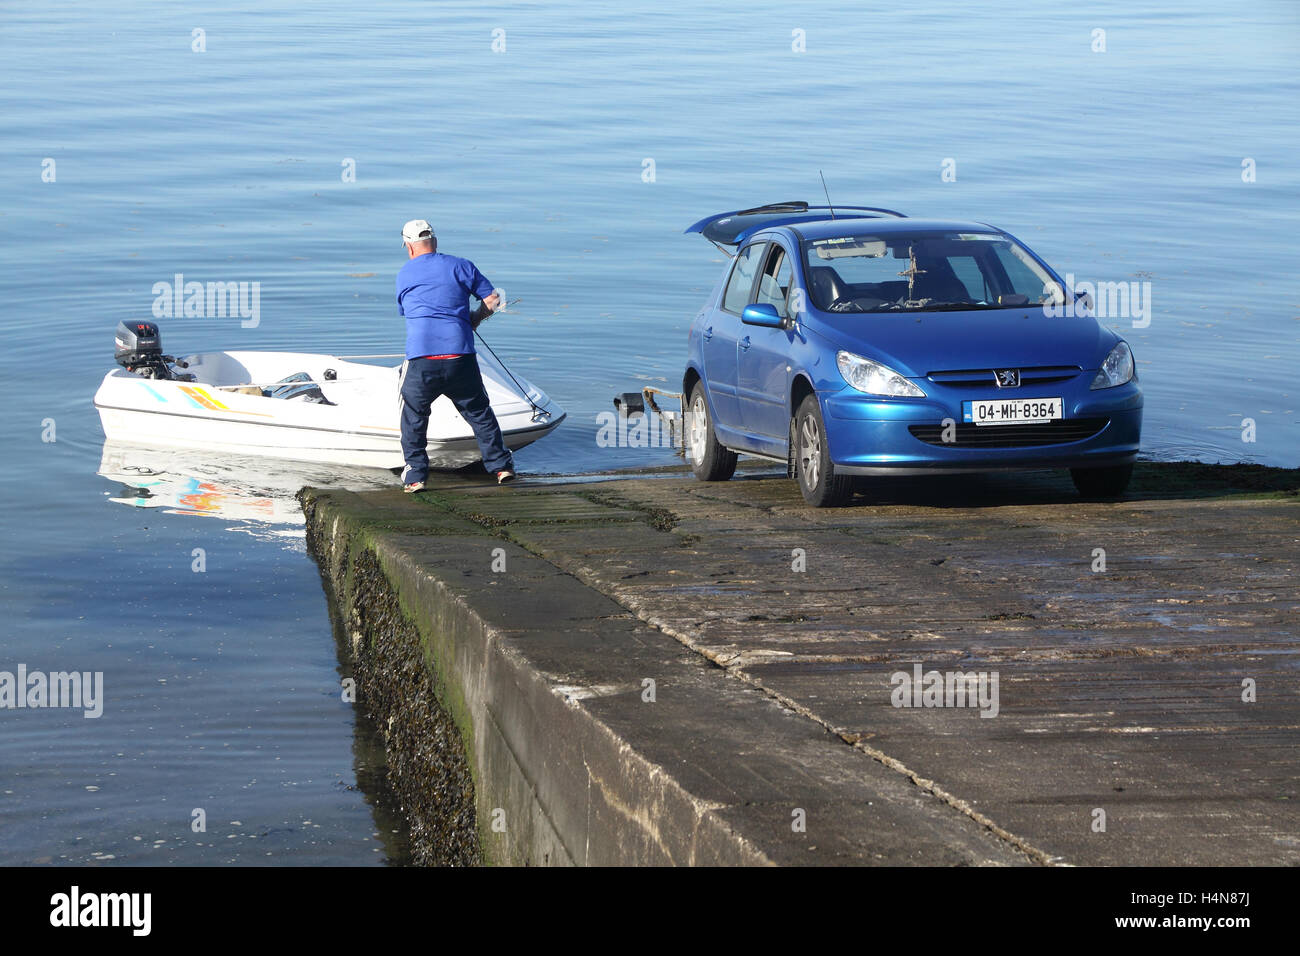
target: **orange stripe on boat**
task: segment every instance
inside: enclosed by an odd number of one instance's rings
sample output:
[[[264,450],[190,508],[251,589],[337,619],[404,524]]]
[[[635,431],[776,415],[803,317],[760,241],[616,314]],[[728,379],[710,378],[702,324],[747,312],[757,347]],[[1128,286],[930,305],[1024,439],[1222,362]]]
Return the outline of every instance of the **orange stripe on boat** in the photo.
[[[181,390],[187,394],[192,400],[201,406],[213,410],[219,410],[239,414],[250,415],[260,417],[275,417],[270,414],[231,408],[212,396],[204,390],[196,387],[186,386],[181,386]]]
[[[195,387],[181,386],[182,391],[184,392],[204,407],[215,410],[230,410],[227,406],[218,401],[203,390]]]

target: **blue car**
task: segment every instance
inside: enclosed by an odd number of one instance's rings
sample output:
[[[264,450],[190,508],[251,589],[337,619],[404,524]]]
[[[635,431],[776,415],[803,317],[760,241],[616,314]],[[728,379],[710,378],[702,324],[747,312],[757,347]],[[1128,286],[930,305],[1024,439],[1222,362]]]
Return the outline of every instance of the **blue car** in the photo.
[[[710,216],[690,226],[731,256],[721,279],[691,326],[683,388],[688,412],[687,445],[695,475],[706,482],[729,479],[740,453],[784,462],[806,500],[815,507],[841,504],[851,496],[856,477],[1068,468],[1080,493],[1091,498],[1122,495],[1139,450],[1143,401],[1129,344],[1094,318],[1088,296],[1076,296],[1054,270],[1015,237],[988,224],[912,219],[890,210],[866,207],[812,207],[796,201]]]

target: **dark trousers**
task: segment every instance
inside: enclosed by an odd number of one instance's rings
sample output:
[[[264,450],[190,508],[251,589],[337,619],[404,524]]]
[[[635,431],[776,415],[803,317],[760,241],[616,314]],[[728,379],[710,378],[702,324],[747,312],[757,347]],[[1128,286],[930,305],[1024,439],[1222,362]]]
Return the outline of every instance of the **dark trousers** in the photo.
[[[431,405],[441,395],[447,395],[474,431],[485,467],[490,473],[513,468],[513,458],[506,448],[499,424],[491,408],[475,355],[469,354],[449,359],[408,359],[401,385],[401,438],[406,467],[402,475],[405,483],[424,481],[428,474],[427,433]]]

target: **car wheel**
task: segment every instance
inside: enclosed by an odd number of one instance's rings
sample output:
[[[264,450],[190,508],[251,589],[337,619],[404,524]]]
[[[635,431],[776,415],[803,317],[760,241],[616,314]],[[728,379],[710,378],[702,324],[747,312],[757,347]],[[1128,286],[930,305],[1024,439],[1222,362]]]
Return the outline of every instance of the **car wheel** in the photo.
[[[793,432],[794,446],[794,470],[801,492],[808,503],[816,507],[825,507],[843,504],[851,496],[853,481],[850,476],[836,475],[831,461],[825,429],[816,395],[808,395],[801,403],[796,413]]]
[[[1101,468],[1071,469],[1071,477],[1079,493],[1085,497],[1093,497],[1108,498],[1121,496],[1130,482],[1133,464]]]
[[[686,435],[692,467],[696,478],[703,481],[724,481],[730,479],[735,472],[738,456],[718,443],[708,412],[708,408],[702,383],[696,383],[692,389],[689,402],[689,417]]]

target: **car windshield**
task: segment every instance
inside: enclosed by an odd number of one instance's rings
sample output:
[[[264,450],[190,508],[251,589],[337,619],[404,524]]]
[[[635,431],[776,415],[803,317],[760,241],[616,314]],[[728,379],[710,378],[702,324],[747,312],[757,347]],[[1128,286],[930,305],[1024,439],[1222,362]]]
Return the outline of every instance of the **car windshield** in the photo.
[[[866,235],[804,241],[805,272],[813,305],[822,311],[848,313],[930,311],[1022,308],[1029,305],[1064,304],[1064,293],[1052,277],[1025,249],[1001,233],[919,232],[878,236]]]

